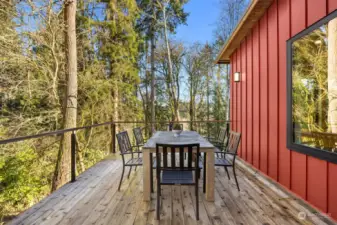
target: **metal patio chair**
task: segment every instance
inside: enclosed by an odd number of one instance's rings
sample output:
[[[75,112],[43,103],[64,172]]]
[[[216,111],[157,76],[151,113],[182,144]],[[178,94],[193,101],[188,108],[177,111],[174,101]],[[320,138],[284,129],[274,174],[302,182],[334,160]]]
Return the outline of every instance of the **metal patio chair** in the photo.
[[[141,166],[143,165],[143,161],[142,157],[139,157],[141,152],[139,151],[133,151],[134,148],[137,148],[137,146],[132,146],[128,135],[127,131],[124,131],[117,134],[116,135],[119,147],[120,153],[122,157],[123,166],[122,169],[122,174],[120,180],[119,187],[118,185],[118,190],[119,192],[120,188],[124,175],[125,167],[130,167],[130,169],[127,177],[129,178],[131,171],[133,166],[138,167],[136,166]],[[151,173],[151,189],[153,186],[153,177]],[[137,157],[133,156],[137,153]],[[129,156],[131,157],[126,157]]]
[[[233,167],[233,171],[237,187],[239,191],[240,191],[236,176],[235,169],[235,161],[237,154],[238,147],[241,139],[241,135],[242,134],[231,131],[230,130],[228,140],[225,148],[221,150],[217,149],[215,151],[215,166],[220,166],[224,167],[225,170],[229,179],[230,179],[229,173],[227,168],[229,167]],[[206,190],[205,188],[206,186],[206,154],[203,154],[203,156],[200,156],[199,167],[201,169],[203,169],[203,191],[205,194]],[[232,159],[228,159],[227,155],[233,155]]]
[[[226,151],[217,153],[218,154],[219,154],[223,157],[216,157],[215,160],[215,166],[219,166],[224,167],[225,170],[229,180],[230,178],[229,173],[227,168],[230,167],[232,167],[235,180],[238,190],[240,191],[239,185],[237,179],[235,169],[235,160],[237,155],[238,147],[240,143],[241,138],[241,134],[236,132],[230,131],[229,139],[228,144]],[[230,159],[229,160],[228,155],[232,155],[232,159]]]
[[[161,185],[192,185],[195,187],[196,205],[196,219],[199,220],[199,202],[198,183],[199,163],[194,163],[194,167],[192,162],[198,162],[199,159],[200,145],[198,144],[172,145],[156,143],[156,166],[157,188],[157,195],[156,216],[157,220],[160,220],[160,213],[159,211],[160,207]],[[187,159],[185,164],[184,155],[184,151],[187,150]],[[193,154],[197,155],[196,161],[193,160]],[[176,161],[176,156],[179,158]],[[178,154],[176,154],[176,149],[177,151]],[[170,152],[172,154],[167,154]],[[195,174],[193,175],[193,170]],[[162,152],[159,150],[162,149]]]
[[[134,127],[133,132],[136,142],[136,146],[138,147],[138,151],[141,151],[141,147],[145,144],[145,139],[143,137],[142,133],[142,129],[139,127],[136,128],[135,129]]]

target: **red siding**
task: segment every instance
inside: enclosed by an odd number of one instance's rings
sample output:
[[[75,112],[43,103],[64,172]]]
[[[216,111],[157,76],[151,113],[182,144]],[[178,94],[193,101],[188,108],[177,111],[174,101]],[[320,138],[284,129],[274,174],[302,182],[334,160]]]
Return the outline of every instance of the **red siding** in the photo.
[[[308,201],[312,203],[312,204],[326,212],[328,203],[327,202],[327,162],[311,157],[307,157],[307,197]],[[323,17],[326,16],[327,12],[326,1],[307,0],[307,6],[308,10],[307,14],[308,26],[316,22]]]
[[[287,66],[286,59],[286,42],[290,37],[290,0],[278,0],[278,20],[279,30],[278,34],[279,42],[279,55],[278,59],[279,65],[279,104],[278,108],[279,112],[279,182],[288,188],[290,188],[290,163],[291,153],[286,147],[286,109],[287,105],[286,94],[286,77],[286,70]]]
[[[268,175],[278,181],[278,31],[277,4],[275,1],[268,10],[268,73],[268,82],[269,88],[268,93],[269,97],[268,101],[269,127],[269,135],[268,133],[269,141],[269,162]]]
[[[247,43],[247,111],[247,150],[247,161],[252,164],[252,153],[253,155],[252,146],[252,139],[253,129],[252,131],[253,125],[253,116],[252,111],[253,113],[252,91],[252,56],[253,58],[252,51],[252,39],[250,34],[246,39]]]
[[[259,52],[259,28],[257,24],[253,30],[253,72],[252,76],[253,78],[253,109],[253,165],[257,168],[259,168],[259,153],[260,149],[259,144],[259,137],[260,139],[259,129],[260,123],[259,118],[260,114],[259,109],[259,99],[260,91],[259,83],[260,79]]]
[[[327,11],[327,5],[326,7],[327,1],[325,0],[307,0],[307,14],[308,24],[306,25],[311,25],[319,20],[326,15]]]
[[[291,152],[291,189],[300,196],[305,199],[307,198],[307,188],[306,190],[307,184],[307,156],[297,152]]]
[[[328,208],[328,214],[333,216],[336,220],[337,210],[337,192],[335,191],[337,186],[337,181],[336,177],[337,171],[337,165],[335,164],[329,163],[328,166]]]
[[[242,143],[241,141],[242,152],[241,157],[246,160],[247,158],[247,138],[246,134],[247,126],[246,119],[247,113],[246,108],[247,110],[247,103],[246,86],[247,82],[246,73],[246,60],[247,56],[246,47],[246,41],[244,40],[242,44],[241,59],[241,75],[242,73],[241,84],[242,95],[241,97],[242,101],[241,110],[242,108],[242,113],[241,118],[242,124],[241,130],[242,128]]]
[[[233,94],[232,106],[233,108],[233,113],[232,118],[233,116],[232,124],[233,130],[236,131],[236,123],[237,119],[236,114],[237,110],[236,109],[236,103],[237,99],[236,90],[236,82],[234,82],[234,79],[233,80],[232,84]],[[233,74],[233,79],[234,77],[234,73],[236,72],[236,53],[234,53],[233,56],[234,61],[233,62],[232,66],[233,72],[232,72]]]
[[[328,3],[328,8],[329,12],[332,12],[337,9],[337,1],[335,0],[329,0]]]
[[[307,156],[296,152],[291,152],[291,189],[301,197],[306,199],[307,191],[306,186],[307,188]],[[291,12],[291,36],[293,36],[305,29],[306,25],[306,10],[293,10],[301,8],[306,9],[306,0],[296,0],[291,2],[291,8],[293,9]]]
[[[337,194],[335,190],[337,185],[337,165],[286,149],[286,40],[303,30],[337,8],[337,0],[275,0],[265,14],[255,26],[231,58],[232,66],[232,72],[241,72],[241,83],[231,82],[231,98],[232,113],[231,118],[233,122],[232,129],[242,132],[242,142],[239,156],[245,160],[322,211],[329,214],[332,218],[337,219]]]
[[[268,49],[267,40],[268,36],[267,23],[267,14],[263,16],[260,22],[260,27],[259,25],[260,31],[260,69],[260,168],[263,173],[268,174],[268,138],[266,138],[268,135],[268,65],[267,61],[268,57]]]
[[[291,3],[291,12],[291,35],[293,36],[303,30],[306,26],[306,11],[304,10],[294,10],[297,9],[305,9],[306,7],[306,0],[292,0]]]
[[[230,67],[230,78],[229,82],[230,88],[230,95],[229,99],[230,111],[229,117],[230,121],[233,121],[233,70],[231,66]],[[233,123],[230,123],[230,129],[233,130],[234,130],[233,127]],[[232,62],[234,61],[232,57],[230,59],[231,63]]]
[[[315,206],[321,209],[325,212],[327,211],[327,162],[308,156],[307,163],[308,163],[307,168],[307,200]]]
[[[242,113],[241,106],[241,82],[238,82],[234,85],[236,85],[237,91],[237,114],[236,112],[237,120],[237,126],[236,131],[241,133],[241,111]],[[236,72],[241,72],[241,47],[237,52],[237,61]],[[239,146],[238,153],[241,158],[241,153],[242,145],[240,144]]]

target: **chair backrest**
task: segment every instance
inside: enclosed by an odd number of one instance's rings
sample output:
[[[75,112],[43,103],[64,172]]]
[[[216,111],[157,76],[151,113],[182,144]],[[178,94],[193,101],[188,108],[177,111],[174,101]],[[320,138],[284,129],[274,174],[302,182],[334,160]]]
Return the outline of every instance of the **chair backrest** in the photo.
[[[156,160],[157,166],[156,164],[157,171],[164,169],[177,170],[194,170],[198,168],[199,157],[200,147],[199,143],[187,144],[181,145],[177,145],[163,144],[157,143],[156,146]],[[184,154],[186,150],[187,152],[187,166],[184,162]],[[193,153],[196,153],[195,165],[192,168],[193,157]],[[176,157],[178,154],[178,159],[177,161]],[[176,155],[175,153],[179,153]],[[172,154],[167,154],[170,153]]]
[[[123,131],[117,134],[116,135],[119,147],[119,149],[121,153],[122,154],[130,152],[132,152],[132,148],[131,144],[127,131]]]
[[[236,156],[237,154],[238,147],[241,139],[241,134],[233,131],[230,131],[229,140],[228,144],[227,153],[228,153],[232,154]]]
[[[135,128],[134,127],[133,131],[136,141],[136,143],[139,147],[139,145],[143,145],[144,143],[144,141],[141,128],[139,127]]]
[[[218,141],[221,143],[225,143],[225,142],[228,137],[228,133],[227,128],[223,127],[221,127],[219,132]]]

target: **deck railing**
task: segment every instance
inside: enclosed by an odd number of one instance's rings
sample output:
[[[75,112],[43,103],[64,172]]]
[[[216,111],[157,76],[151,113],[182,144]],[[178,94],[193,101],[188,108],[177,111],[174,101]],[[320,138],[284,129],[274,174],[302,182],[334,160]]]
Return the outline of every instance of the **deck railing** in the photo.
[[[144,121],[113,121],[111,122],[107,122],[95,124],[87,126],[78,127],[60,130],[25,136],[9,138],[10,139],[0,140],[0,145],[3,145],[23,141],[31,139],[36,139],[45,137],[50,136],[61,136],[67,133],[71,132],[71,182],[74,182],[76,179],[76,133],[78,131],[100,127],[109,126],[111,134],[110,153],[116,153],[116,139],[115,137],[118,130],[129,130],[129,133],[133,135],[131,129],[134,127],[142,127],[147,130],[151,133],[149,126],[151,127],[153,123],[148,122],[146,126]],[[214,135],[216,130],[222,126],[229,126],[230,122],[222,120],[213,120],[209,121],[181,121],[177,122],[167,121],[159,121],[155,122],[155,128],[158,130],[166,130],[169,123],[173,123],[186,124],[190,127],[194,127],[196,131],[208,137]],[[125,129],[126,125],[128,128]],[[123,127],[119,126],[123,125]]]

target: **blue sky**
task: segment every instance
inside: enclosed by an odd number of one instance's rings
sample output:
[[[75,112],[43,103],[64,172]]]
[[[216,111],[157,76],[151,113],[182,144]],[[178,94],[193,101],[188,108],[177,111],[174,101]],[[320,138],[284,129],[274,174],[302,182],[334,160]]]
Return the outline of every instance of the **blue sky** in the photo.
[[[177,30],[175,35],[177,40],[180,40],[186,43],[191,44],[197,41],[202,43],[211,42],[213,39],[213,32],[215,28],[217,19],[219,16],[220,11],[220,7],[219,0],[190,0],[184,7],[186,12],[190,13],[187,21],[187,25],[180,25]]]

